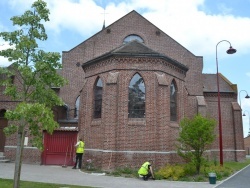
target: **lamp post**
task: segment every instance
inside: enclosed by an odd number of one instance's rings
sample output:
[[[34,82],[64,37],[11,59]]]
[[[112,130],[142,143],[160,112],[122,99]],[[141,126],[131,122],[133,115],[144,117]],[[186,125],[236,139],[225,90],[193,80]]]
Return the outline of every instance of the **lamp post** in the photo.
[[[250,98],[246,90],[242,90],[239,92],[239,96],[240,108],[241,106],[241,102],[240,93],[243,91],[245,91],[247,95],[246,94],[245,98],[248,99]]]
[[[220,161],[220,165],[223,166],[223,156],[222,139],[222,130],[221,113],[220,98],[220,94],[219,79],[218,65],[217,50],[217,46],[222,42],[228,42],[230,46],[228,50],[227,51],[226,50],[227,54],[232,54],[236,53],[236,49],[232,48],[231,43],[229,41],[225,40],[221,40],[221,41],[217,43],[216,48],[216,58],[217,74],[217,82],[218,98],[218,109],[219,125],[219,141]]]
[[[250,135],[250,116],[249,112],[246,110],[245,110],[242,116],[246,116],[245,112],[247,112],[248,113],[249,121],[249,129],[247,137],[248,136]]]

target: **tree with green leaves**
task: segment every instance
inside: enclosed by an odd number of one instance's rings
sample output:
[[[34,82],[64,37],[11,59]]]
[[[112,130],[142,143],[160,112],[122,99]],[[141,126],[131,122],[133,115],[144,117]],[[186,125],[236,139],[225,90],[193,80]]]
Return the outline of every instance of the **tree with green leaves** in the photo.
[[[61,69],[60,57],[60,53],[48,52],[39,49],[38,42],[47,41],[47,35],[44,26],[42,22],[49,21],[49,11],[45,2],[41,0],[37,0],[32,5],[30,10],[25,11],[23,15],[19,16],[15,16],[10,19],[18,29],[12,32],[1,32],[0,37],[12,47],[1,51],[0,52],[0,56],[7,58],[12,64],[8,67],[0,67],[1,80],[1,85],[5,87],[4,94],[10,97],[14,101],[19,101],[15,109],[6,111],[5,116],[9,121],[9,125],[3,130],[7,136],[12,134],[17,133],[17,142],[16,157],[14,177],[14,188],[19,187],[20,177],[22,162],[22,155],[23,151],[25,134],[31,135],[30,136],[32,144],[42,151],[43,148],[42,133],[45,129],[48,133],[52,133],[54,129],[58,127],[58,123],[54,121],[54,117],[52,107],[63,105],[63,102],[52,89],[52,87],[60,87],[66,84],[66,80],[57,73],[57,69]]]
[[[214,141],[215,137],[214,129],[216,125],[216,121],[215,119],[203,117],[203,116],[199,114],[190,119],[189,118],[185,118],[181,120],[180,125],[181,130],[179,134],[179,138],[177,140],[180,142],[177,146],[177,150],[178,154],[182,157],[188,162],[193,163],[196,169],[197,174],[201,173],[200,172],[201,165],[205,162],[205,158],[203,155],[206,150],[211,144]]]

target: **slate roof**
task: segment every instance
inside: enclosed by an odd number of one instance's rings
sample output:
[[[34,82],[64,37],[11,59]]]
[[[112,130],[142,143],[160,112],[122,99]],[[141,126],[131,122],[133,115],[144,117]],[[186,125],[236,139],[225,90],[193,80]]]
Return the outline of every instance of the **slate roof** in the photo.
[[[203,74],[203,92],[218,92],[217,85],[217,74]],[[220,73],[219,74],[219,80],[220,92],[223,93],[233,93],[238,92],[234,90],[235,85],[233,84],[229,81]]]
[[[159,53],[149,48],[144,44],[135,40],[134,40],[124,44],[117,48],[105,54],[86,62],[82,64],[83,69],[86,66],[100,61],[114,56],[119,56],[138,57],[147,57],[158,58],[163,59],[172,64],[186,71],[188,71],[188,67],[184,65],[173,59]]]
[[[122,45],[116,49],[114,49],[114,50],[110,52],[116,54],[143,54],[147,55],[145,54],[154,55],[161,55],[157,52],[156,52],[153,50],[147,47],[146,45],[142,43],[137,41],[138,40],[133,40],[129,42]]]

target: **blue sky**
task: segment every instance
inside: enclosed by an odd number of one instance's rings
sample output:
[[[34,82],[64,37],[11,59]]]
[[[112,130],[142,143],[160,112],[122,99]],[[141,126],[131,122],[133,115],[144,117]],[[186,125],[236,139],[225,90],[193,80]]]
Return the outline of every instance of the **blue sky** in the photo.
[[[222,40],[229,40],[238,53],[231,55],[225,54],[230,45],[226,42],[221,42],[218,46],[217,50],[218,54],[219,71],[233,83],[238,85],[238,90],[242,108],[246,113],[247,116],[243,117],[243,122],[244,136],[246,136],[250,127],[249,119],[250,111],[250,99],[245,99],[246,91],[250,96],[250,0],[154,0],[126,0],[122,1],[118,0],[45,0],[50,10],[50,22],[45,23],[46,31],[48,35],[48,40],[40,45],[43,50],[60,52],[70,50],[102,29],[104,17],[103,13],[105,7],[105,22],[107,26],[131,11],[135,10],[175,40],[197,56],[203,56],[204,62],[204,66],[203,73],[216,73],[216,45]],[[0,31],[10,31],[14,30],[10,18],[16,15],[20,15],[31,6],[34,0],[0,0]],[[0,58],[0,66],[5,66],[9,64],[6,59]],[[0,50],[9,46],[0,38]]]

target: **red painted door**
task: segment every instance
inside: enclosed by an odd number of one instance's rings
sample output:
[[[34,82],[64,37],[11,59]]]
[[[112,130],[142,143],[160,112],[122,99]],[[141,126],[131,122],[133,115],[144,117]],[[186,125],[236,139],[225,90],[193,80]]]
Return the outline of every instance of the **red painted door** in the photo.
[[[74,145],[76,144],[77,140],[77,132],[68,131],[54,131],[52,135],[51,135],[46,132],[44,132],[44,145],[43,160],[42,160],[44,165],[60,165],[73,166],[74,162],[73,161],[75,157],[75,150]]]

